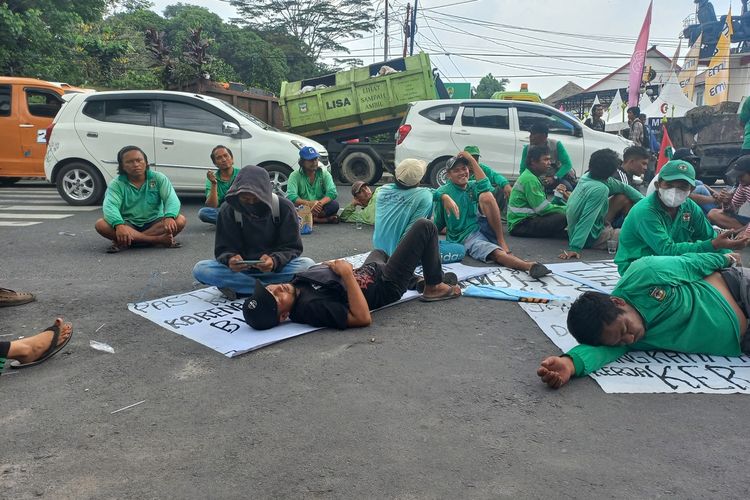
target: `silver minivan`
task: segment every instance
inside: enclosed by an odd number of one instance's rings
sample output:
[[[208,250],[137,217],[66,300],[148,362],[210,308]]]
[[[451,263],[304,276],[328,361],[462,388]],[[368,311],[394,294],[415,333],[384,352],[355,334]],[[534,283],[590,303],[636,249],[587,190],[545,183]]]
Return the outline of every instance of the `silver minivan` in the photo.
[[[302,136],[281,132],[251,115],[219,99],[204,95],[166,91],[117,91],[65,96],[66,102],[47,131],[48,145],[45,161],[45,177],[55,183],[62,198],[72,205],[90,205],[100,202],[108,183],[117,177],[117,152],[125,145],[136,145],[144,150],[152,168],[168,176],[178,192],[203,192],[207,169],[214,168],[209,156],[213,147],[222,143],[233,151],[235,166],[254,164],[268,169],[276,192],[285,193],[287,181],[299,158],[299,149],[312,145],[320,154],[322,168],[330,168],[326,150],[322,145]]]

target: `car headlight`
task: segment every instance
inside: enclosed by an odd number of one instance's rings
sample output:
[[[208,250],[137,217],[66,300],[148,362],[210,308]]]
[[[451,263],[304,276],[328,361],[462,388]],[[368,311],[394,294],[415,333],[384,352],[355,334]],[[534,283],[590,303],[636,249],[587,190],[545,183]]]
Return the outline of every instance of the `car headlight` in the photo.
[[[301,149],[306,146],[301,142],[297,140],[291,140],[291,142],[298,150],[302,150]]]

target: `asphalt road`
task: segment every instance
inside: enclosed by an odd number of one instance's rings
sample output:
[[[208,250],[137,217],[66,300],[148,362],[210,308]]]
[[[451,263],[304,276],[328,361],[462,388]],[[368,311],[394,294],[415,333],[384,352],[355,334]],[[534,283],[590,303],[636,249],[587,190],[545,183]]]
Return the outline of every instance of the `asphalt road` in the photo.
[[[41,331],[59,314],[74,322],[75,334],[67,349],[42,366],[0,376],[3,410],[0,414],[0,498],[522,498],[748,498],[746,432],[750,398],[740,395],[606,395],[591,378],[578,379],[558,392],[547,389],[534,375],[539,360],[559,351],[516,304],[463,298],[434,304],[410,302],[375,313],[372,327],[344,331],[320,330],[231,360],[127,311],[127,303],[191,290],[195,286],[190,271],[195,261],[212,256],[214,230],[196,219],[201,199],[186,197],[182,208],[190,223],[180,238],[183,249],[143,249],[105,255],[107,244],[92,228],[101,210],[66,212],[74,215],[29,226],[0,227],[0,286],[37,293],[36,303],[0,310],[0,334],[4,340]],[[371,230],[344,225],[316,226],[314,234],[304,237],[305,255],[320,260],[356,254],[369,248]],[[554,262],[562,242],[508,238],[516,255]],[[34,183],[0,190],[0,205],[50,203]],[[88,346],[91,338],[114,346],[115,354],[101,353]],[[115,414],[110,412],[143,400],[143,404]],[[606,253],[590,251],[590,260],[606,258]],[[21,211],[0,208],[1,214]]]

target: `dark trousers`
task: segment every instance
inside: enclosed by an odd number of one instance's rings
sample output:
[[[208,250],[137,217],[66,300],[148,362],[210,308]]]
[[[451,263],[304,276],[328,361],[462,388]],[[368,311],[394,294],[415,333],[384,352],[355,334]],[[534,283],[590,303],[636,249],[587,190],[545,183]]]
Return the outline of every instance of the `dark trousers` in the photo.
[[[533,216],[525,219],[514,226],[510,233],[512,236],[523,237],[549,238],[560,238],[567,239],[568,235],[566,230],[567,222],[565,213],[553,213],[542,216]]]
[[[337,214],[340,207],[338,201],[332,200],[324,205],[322,210],[321,217],[329,217]]]
[[[398,294],[397,301],[402,296],[413,282],[414,270],[421,264],[423,268],[423,276],[427,285],[436,285],[442,282],[443,276],[438,241],[438,232],[435,224],[426,219],[419,219],[411,227],[401,240],[394,253],[390,257],[381,250],[373,250],[366,259],[365,263],[376,263],[383,264],[382,277],[385,287],[391,290],[394,295]]]

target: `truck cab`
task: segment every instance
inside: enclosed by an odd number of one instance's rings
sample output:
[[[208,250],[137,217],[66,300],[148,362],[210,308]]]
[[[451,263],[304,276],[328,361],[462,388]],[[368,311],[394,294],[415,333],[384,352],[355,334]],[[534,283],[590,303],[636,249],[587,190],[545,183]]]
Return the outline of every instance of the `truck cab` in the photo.
[[[24,177],[44,177],[44,160],[46,152],[45,132],[48,127],[63,104],[63,95],[66,91],[60,85],[36,79],[12,77],[0,77],[0,136],[3,140],[0,144],[0,184],[10,184]]]

